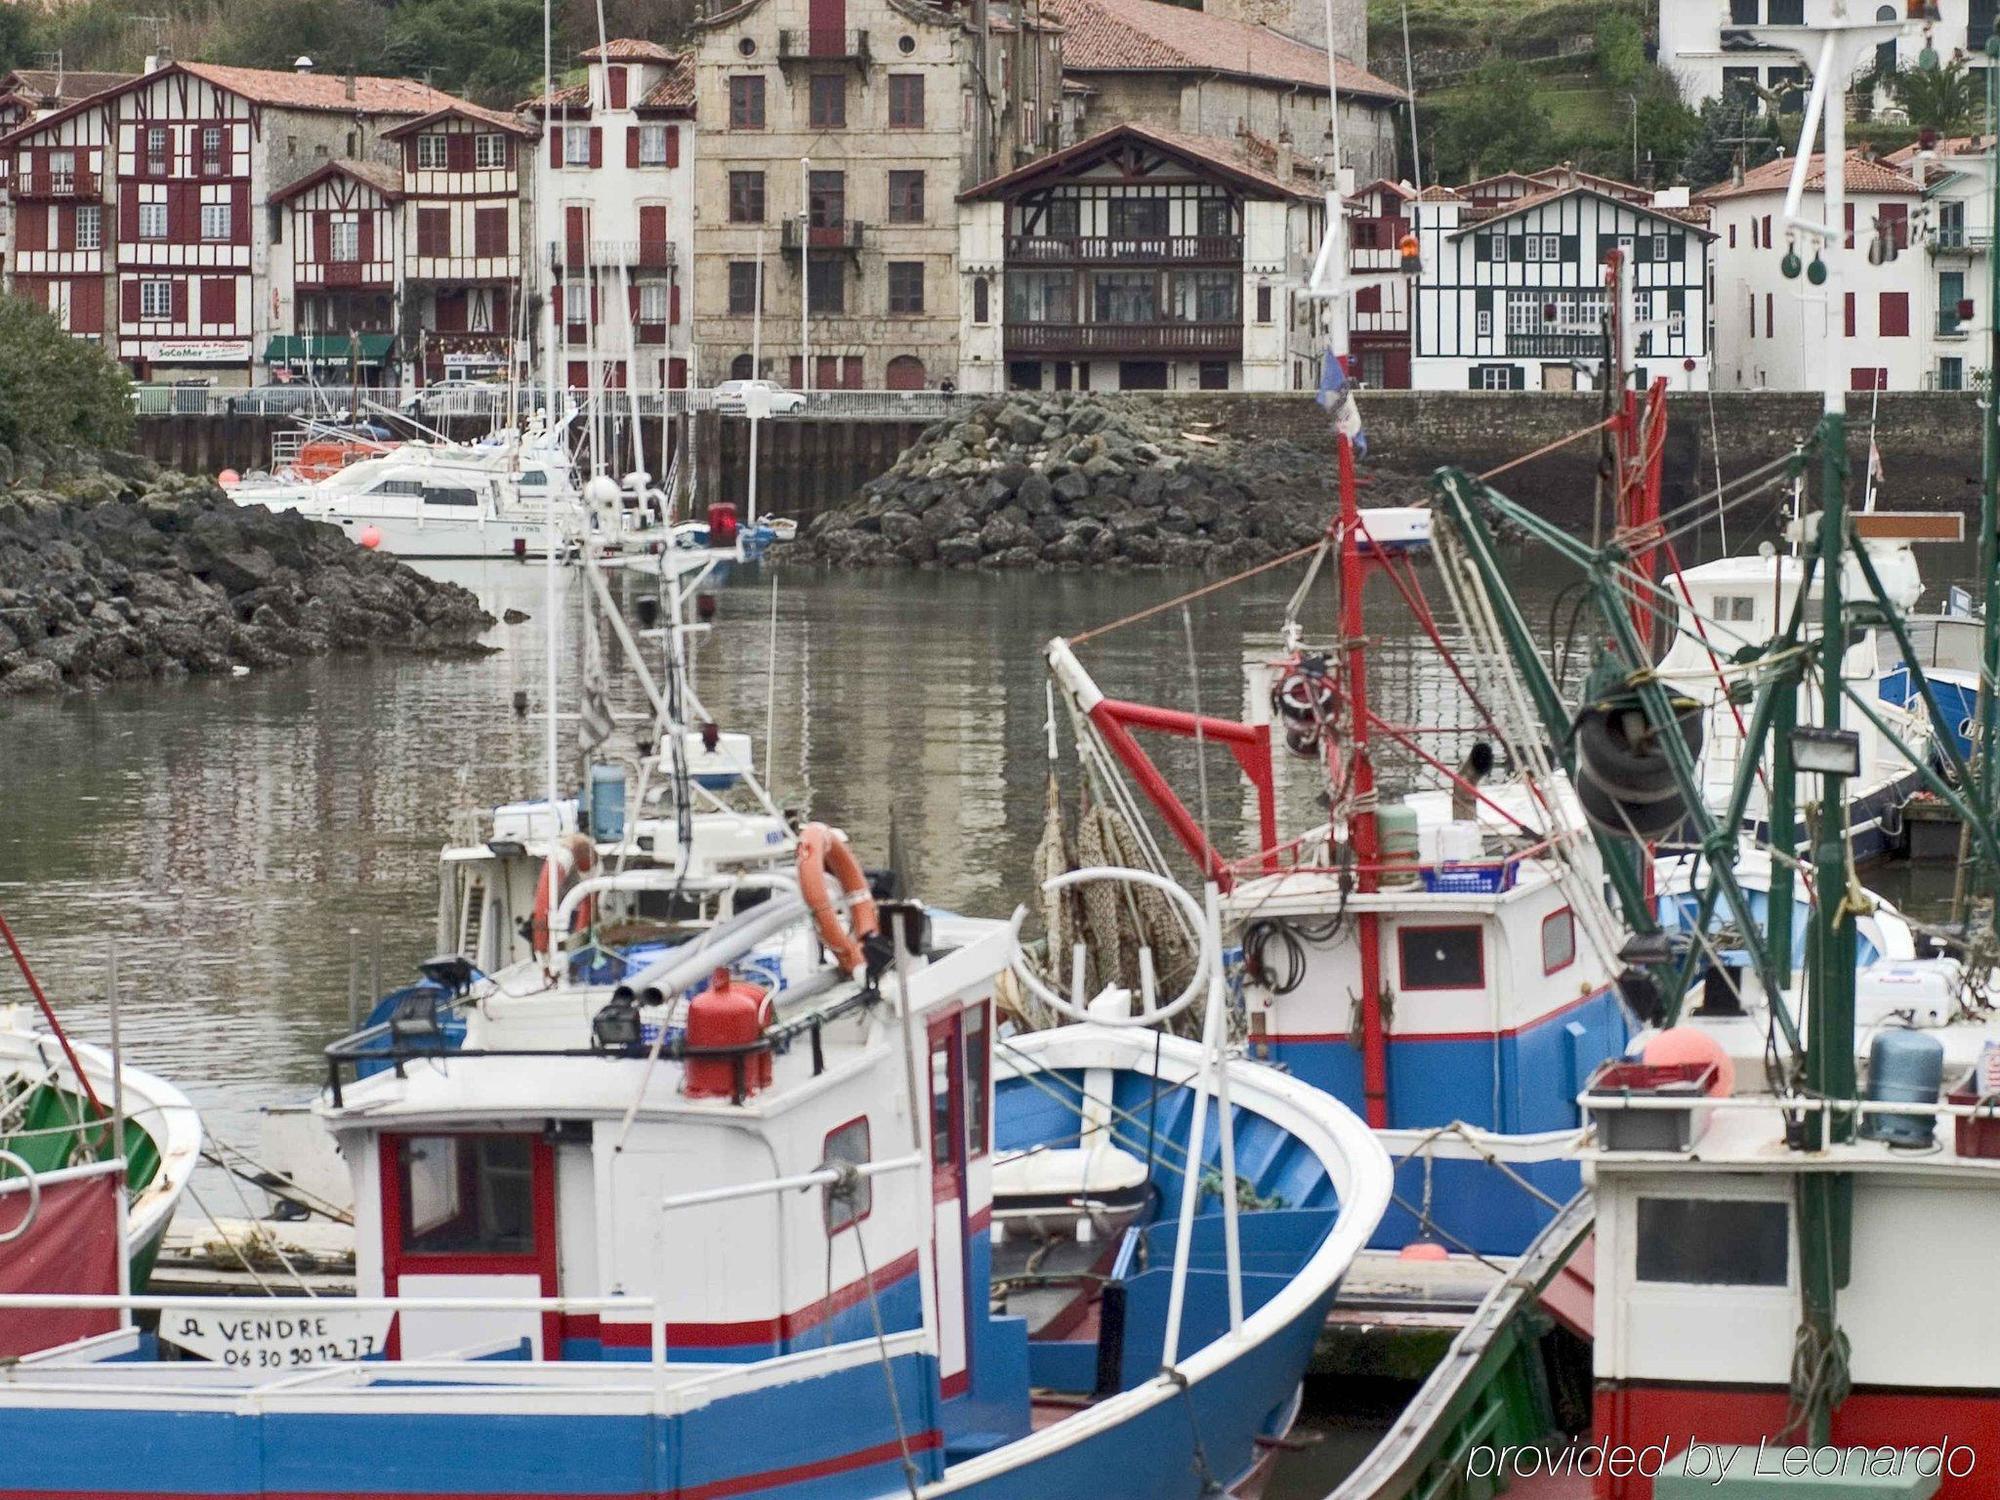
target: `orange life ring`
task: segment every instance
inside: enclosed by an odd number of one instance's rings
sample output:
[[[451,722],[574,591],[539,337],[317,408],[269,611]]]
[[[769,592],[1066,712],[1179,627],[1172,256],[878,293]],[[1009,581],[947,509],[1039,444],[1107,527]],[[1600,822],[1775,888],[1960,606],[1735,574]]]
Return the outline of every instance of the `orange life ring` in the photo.
[[[861,867],[848,843],[824,823],[812,822],[800,829],[797,847],[795,871],[802,894],[812,914],[821,941],[843,969],[851,973],[865,964],[860,940],[879,931],[878,912]],[[845,927],[825,885],[828,866],[847,896],[852,898]]]
[[[565,835],[545,861],[538,881],[531,925],[531,939],[536,953],[550,951],[550,928],[552,916],[577,876],[588,873],[595,864],[594,846],[588,836],[578,833]],[[589,926],[594,919],[594,897],[587,897],[571,916],[571,931],[577,925]]]

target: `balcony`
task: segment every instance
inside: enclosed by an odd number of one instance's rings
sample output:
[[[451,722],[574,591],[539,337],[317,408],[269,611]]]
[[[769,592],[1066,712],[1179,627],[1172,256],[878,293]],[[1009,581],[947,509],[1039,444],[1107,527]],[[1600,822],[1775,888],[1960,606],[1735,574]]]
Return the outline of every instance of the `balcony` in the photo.
[[[1005,328],[1005,349],[1009,356],[1148,355],[1221,357],[1241,355],[1242,323],[1233,320],[1226,322],[1074,323],[1009,322]]]
[[[563,270],[580,270],[591,266],[669,269],[677,264],[677,246],[673,241],[645,239],[628,241],[602,240],[558,242],[552,245],[552,259]]]
[[[1217,264],[1240,265],[1244,248],[1240,235],[1210,235],[1157,237],[1057,236],[1019,235],[1007,239],[1006,258],[1013,265],[1104,263],[1121,264]]]
[[[297,285],[303,288],[354,288],[367,287],[388,288],[393,285],[393,274],[387,263],[352,261],[333,261],[302,267],[296,279]]]
[[[781,65],[827,63],[845,63],[864,70],[871,61],[868,31],[813,27],[805,29],[780,29],[778,41],[778,60]]]
[[[95,199],[100,196],[100,182],[97,174],[84,172],[37,172],[18,175],[14,180],[12,191],[17,200],[54,200]]]
[[[844,250],[858,253],[863,246],[865,227],[862,221],[850,219],[838,224],[804,228],[797,217],[788,217],[781,222],[781,249],[787,253],[798,253],[802,232],[806,235],[813,250]]]
[[[1549,359],[1602,359],[1606,350],[1603,336],[1587,334],[1510,334],[1506,337],[1506,355],[1510,357]]]
[[[1932,254],[1961,254],[1968,255],[1984,253],[1991,248],[1992,238],[1990,231],[1972,231],[1960,226],[1940,226],[1928,243]]]
[[[1960,319],[1954,311],[1940,310],[1936,318],[1936,336],[1943,339],[1964,339],[1970,336],[1971,328],[1965,320]]]

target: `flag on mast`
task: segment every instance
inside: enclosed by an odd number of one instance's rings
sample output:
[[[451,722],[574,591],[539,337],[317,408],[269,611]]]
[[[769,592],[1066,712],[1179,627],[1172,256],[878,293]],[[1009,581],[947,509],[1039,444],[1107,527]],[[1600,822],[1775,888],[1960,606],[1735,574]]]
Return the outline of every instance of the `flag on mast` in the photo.
[[[1322,371],[1316,398],[1319,404],[1332,415],[1336,431],[1349,438],[1357,454],[1366,457],[1367,439],[1342,360],[1329,348],[1324,352]]]

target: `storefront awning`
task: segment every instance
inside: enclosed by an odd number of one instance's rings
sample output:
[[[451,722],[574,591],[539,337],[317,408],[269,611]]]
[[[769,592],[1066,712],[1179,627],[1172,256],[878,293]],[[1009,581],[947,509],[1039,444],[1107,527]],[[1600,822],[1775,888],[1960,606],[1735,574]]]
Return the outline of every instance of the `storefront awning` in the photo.
[[[305,337],[282,335],[273,337],[265,352],[265,362],[273,364],[312,363],[347,363],[353,356],[362,365],[380,364],[389,356],[395,345],[395,335],[385,333],[361,333],[355,335],[339,334]]]

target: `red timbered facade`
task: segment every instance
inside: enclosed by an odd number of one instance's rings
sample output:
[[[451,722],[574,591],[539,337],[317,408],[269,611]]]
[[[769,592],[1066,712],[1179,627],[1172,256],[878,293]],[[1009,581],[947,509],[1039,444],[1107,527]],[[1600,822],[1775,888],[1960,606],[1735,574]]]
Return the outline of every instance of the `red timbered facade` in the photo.
[[[1412,229],[1414,193],[1405,185],[1384,179],[1365,185],[1346,200],[1348,239],[1348,270],[1352,283],[1349,316],[1351,366],[1359,382],[1377,389],[1407,389],[1411,385],[1409,300],[1410,278],[1402,274],[1401,241]]]
[[[7,148],[10,208],[8,272],[12,292],[49,309],[72,334],[101,342],[107,333],[106,287],[116,229],[114,209],[106,194],[113,149],[104,115],[94,111],[72,115],[34,140]]]
[[[402,173],[380,162],[334,161],[274,196],[272,206],[283,215],[273,259],[274,299],[281,313],[289,303],[291,333],[273,336],[265,354],[274,374],[296,378],[350,379],[365,372],[370,384],[386,383],[386,367],[394,353],[399,279]]]

